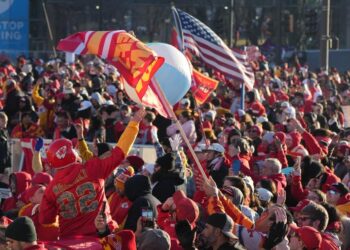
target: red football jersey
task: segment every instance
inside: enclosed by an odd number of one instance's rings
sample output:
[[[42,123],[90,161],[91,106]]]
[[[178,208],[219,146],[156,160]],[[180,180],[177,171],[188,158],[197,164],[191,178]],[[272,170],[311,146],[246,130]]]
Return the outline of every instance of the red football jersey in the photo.
[[[40,206],[40,210],[43,211],[40,215],[40,223],[45,224],[54,223],[57,213],[59,217],[60,238],[69,237],[75,235],[96,235],[96,229],[94,223],[96,217],[102,208],[103,202],[107,200],[104,191],[104,186],[105,180],[117,166],[121,163],[124,158],[124,153],[117,147],[112,150],[108,156],[103,159],[96,157],[90,159],[84,164],[77,163],[68,167],[58,171],[47,188]],[[110,210],[107,202],[106,209],[107,220],[109,224],[112,220],[110,214]]]

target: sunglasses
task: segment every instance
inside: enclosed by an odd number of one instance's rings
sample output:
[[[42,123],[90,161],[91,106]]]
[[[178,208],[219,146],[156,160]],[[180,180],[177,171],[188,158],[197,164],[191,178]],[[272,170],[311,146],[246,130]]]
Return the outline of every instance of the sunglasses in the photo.
[[[339,193],[333,190],[329,190],[327,192],[331,195],[335,195]]]

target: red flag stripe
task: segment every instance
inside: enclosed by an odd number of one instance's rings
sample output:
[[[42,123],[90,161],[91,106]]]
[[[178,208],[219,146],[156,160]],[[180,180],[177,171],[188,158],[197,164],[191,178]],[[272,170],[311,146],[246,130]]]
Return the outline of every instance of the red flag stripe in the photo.
[[[203,61],[217,70],[222,72],[231,77],[237,79],[235,80],[243,81],[246,83],[250,83],[251,87],[251,75],[247,75],[242,78],[241,72],[248,73],[241,63],[236,59],[226,54],[222,53],[220,49],[206,44],[206,42],[202,42],[202,38],[199,38],[194,42],[200,45],[195,47],[199,56],[203,59]],[[187,47],[188,36],[193,36],[188,34],[184,30],[184,42]],[[235,61],[237,65],[232,65],[234,64],[232,60],[236,60]],[[191,47],[195,46],[192,42]],[[193,39],[189,39],[193,41]]]
[[[238,80],[245,83],[248,89],[252,89],[254,85],[254,76],[249,69],[249,64],[247,64],[243,53],[237,54],[227,47],[227,45],[208,27],[200,21],[187,13],[178,9],[173,8],[173,12],[176,20],[179,20],[184,38],[184,46],[198,55],[202,61],[203,61],[209,66],[227,76]]]
[[[114,32],[114,31],[112,32],[108,32],[107,34],[107,32],[101,37],[99,45],[98,54],[99,55],[101,55],[101,58],[105,59],[108,57],[105,57],[104,58],[103,51],[106,50],[110,50],[110,49],[109,45],[107,48],[105,47],[106,43],[106,37],[111,34],[112,37]],[[109,54],[107,53],[106,53],[106,56]]]

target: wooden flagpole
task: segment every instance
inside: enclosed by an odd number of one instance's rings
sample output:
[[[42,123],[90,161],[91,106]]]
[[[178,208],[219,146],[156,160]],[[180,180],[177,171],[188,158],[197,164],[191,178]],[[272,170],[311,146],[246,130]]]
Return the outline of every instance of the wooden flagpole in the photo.
[[[47,12],[46,6],[44,1],[42,1],[42,5],[43,9],[46,22],[49,34],[50,39],[52,44],[52,48],[54,55],[55,58],[57,58],[57,55],[56,48],[55,48],[53,36],[50,24],[49,19]]]
[[[164,93],[155,77],[151,80],[155,83],[154,86],[157,90],[159,96],[162,100],[165,105],[164,105],[167,110],[168,114],[170,114],[178,129],[184,141],[189,149],[192,156],[195,162],[199,168],[201,174],[205,181],[209,181],[201,165],[199,160],[196,155],[193,148],[186,135],[180,123],[177,118],[175,113],[172,108]]]

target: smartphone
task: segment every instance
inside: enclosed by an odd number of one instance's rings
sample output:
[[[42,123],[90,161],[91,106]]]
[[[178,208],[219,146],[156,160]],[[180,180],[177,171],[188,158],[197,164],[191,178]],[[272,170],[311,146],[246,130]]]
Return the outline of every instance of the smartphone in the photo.
[[[154,228],[154,214],[152,209],[148,208],[142,208],[142,226],[143,228],[147,227],[152,228]]]
[[[234,175],[238,175],[241,167],[241,164],[239,160],[234,160],[232,166],[232,168]]]

